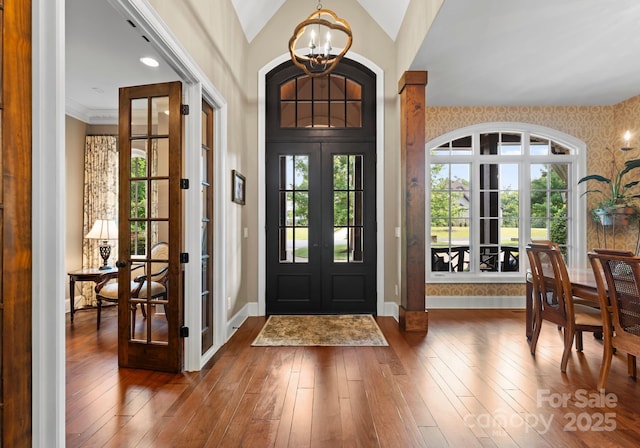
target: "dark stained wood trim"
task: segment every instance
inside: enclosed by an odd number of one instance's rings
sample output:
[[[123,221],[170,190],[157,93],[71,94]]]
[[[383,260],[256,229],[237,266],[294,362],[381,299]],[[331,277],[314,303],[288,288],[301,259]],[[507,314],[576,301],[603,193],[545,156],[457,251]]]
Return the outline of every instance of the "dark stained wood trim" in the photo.
[[[427,71],[412,71],[404,73],[399,82],[399,92],[401,99],[401,177],[402,198],[401,215],[402,236],[401,251],[401,275],[402,285],[401,302],[399,315],[401,328],[407,331],[428,331],[428,316],[425,307],[425,149],[425,116]]]
[[[202,151],[206,154],[204,157],[204,163],[206,167],[206,179],[201,180],[208,182],[204,192],[205,207],[204,216],[208,221],[206,221],[206,259],[200,258],[201,264],[205,266],[208,274],[206,277],[206,284],[203,284],[201,293],[206,295],[202,305],[203,321],[203,327],[201,331],[201,351],[203,354],[213,346],[214,340],[214,326],[213,279],[214,239],[214,230],[216,225],[216,218],[214,208],[214,162],[215,158],[214,137],[214,109],[204,98],[202,101],[202,111],[204,115],[203,126],[204,126],[203,133],[204,139]]]
[[[15,0],[5,4],[2,10],[3,33],[2,46],[2,206],[2,316],[1,320],[2,356],[2,447],[29,447],[32,442],[32,334],[32,234],[31,230],[32,210],[32,80],[31,0]]]

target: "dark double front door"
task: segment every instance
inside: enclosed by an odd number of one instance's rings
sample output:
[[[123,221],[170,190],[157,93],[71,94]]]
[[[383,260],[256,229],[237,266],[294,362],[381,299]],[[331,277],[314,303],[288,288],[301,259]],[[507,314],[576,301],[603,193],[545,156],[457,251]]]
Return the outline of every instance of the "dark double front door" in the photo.
[[[376,313],[375,170],[374,143],[318,143],[268,143],[266,161],[267,182],[266,205],[267,243],[267,314]]]
[[[375,74],[357,62],[344,58],[328,76],[316,77],[306,75],[289,61],[273,69],[266,77],[266,282],[266,314],[376,313],[376,115]]]

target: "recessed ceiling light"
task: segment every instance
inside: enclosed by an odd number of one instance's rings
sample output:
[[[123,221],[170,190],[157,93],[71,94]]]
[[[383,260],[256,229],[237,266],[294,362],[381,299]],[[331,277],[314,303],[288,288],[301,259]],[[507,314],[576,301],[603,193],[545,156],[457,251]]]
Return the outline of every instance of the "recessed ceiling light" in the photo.
[[[140,60],[142,63],[150,67],[157,67],[159,66],[159,62],[155,59],[151,57],[144,57],[140,58]]]

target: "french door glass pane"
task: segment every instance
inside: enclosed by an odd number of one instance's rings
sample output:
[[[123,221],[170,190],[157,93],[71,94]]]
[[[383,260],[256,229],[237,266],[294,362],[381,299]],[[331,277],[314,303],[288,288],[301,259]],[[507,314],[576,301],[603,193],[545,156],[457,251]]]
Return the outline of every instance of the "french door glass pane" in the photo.
[[[294,246],[293,255],[294,253],[294,259],[296,263],[307,263],[309,258],[308,249],[308,227],[303,227],[297,226],[293,228],[294,232],[294,236],[293,240]]]
[[[130,185],[131,204],[130,215],[131,218],[147,218],[147,212],[146,208],[147,204],[147,181],[132,181]]]
[[[152,177],[168,177],[169,169],[169,151],[168,138],[160,138],[156,139],[152,139],[151,142],[152,153],[151,174]]]
[[[333,221],[334,231],[333,246],[334,262],[363,262],[363,202],[364,197],[363,182],[363,155],[333,155]]]
[[[131,169],[131,173],[132,177],[145,176],[146,170],[146,160],[148,159],[147,152],[147,139],[135,139],[131,141],[131,160],[132,164]],[[139,166],[136,162],[137,158],[140,161],[145,161],[145,165]]]
[[[136,296],[132,296],[129,300],[133,322],[131,340],[157,344],[168,344],[167,324],[165,304],[167,303],[167,295],[159,292],[166,289],[158,283],[168,265],[168,252],[159,246],[155,246],[140,264],[143,268],[134,270],[134,273],[138,271],[145,276],[145,280]]]
[[[141,99],[135,99],[131,101],[131,137],[142,136],[148,136],[148,99],[143,98]]]
[[[146,254],[146,221],[130,221],[131,247],[131,255],[135,257],[136,256],[140,256]]]
[[[169,119],[169,98],[165,96],[161,97],[153,97],[151,100],[152,109],[151,113],[152,123],[152,129],[151,134],[156,135],[167,135],[169,131],[168,127]]]
[[[153,218],[160,218],[167,219],[169,211],[169,179],[150,180],[150,192],[151,190],[150,199],[150,216]]]
[[[130,218],[132,279],[139,279],[134,285],[138,285],[128,297],[131,324],[129,339],[141,343],[168,344],[167,320],[164,306],[167,302],[166,286],[156,281],[163,277],[162,272],[168,265],[168,253],[160,243],[168,241],[168,174],[168,141],[164,138],[151,138],[151,134],[157,134],[159,130],[168,131],[166,110],[168,105],[166,98],[132,99],[131,138],[130,171],[129,185],[130,193]],[[152,114],[149,121],[149,104]],[[152,129],[148,128],[151,121]]]
[[[279,157],[279,248],[279,262],[284,263],[307,263],[309,259],[308,249],[309,201],[308,179],[309,173],[309,155],[284,155]]]
[[[168,221],[150,221],[149,228],[150,230],[151,248],[161,242],[167,242],[169,239],[169,225]]]

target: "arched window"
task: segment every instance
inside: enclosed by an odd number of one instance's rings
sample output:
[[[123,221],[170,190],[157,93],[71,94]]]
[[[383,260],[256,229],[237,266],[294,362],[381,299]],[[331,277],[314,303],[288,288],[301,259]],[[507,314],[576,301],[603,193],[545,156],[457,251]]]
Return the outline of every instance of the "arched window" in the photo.
[[[298,76],[286,82],[280,86],[281,128],[305,128],[310,127],[333,128],[362,128],[362,85],[357,82],[342,75],[330,74],[329,76],[314,78],[307,75]]]
[[[480,125],[452,132],[427,144],[427,169],[430,179],[428,183],[427,226],[428,237],[427,277],[433,281],[480,281],[505,282],[524,281],[524,273],[527,267],[524,249],[530,240],[549,239],[559,244],[569,261],[575,252],[578,238],[572,229],[577,213],[578,196],[576,188],[580,149],[585,145],[571,137],[550,129],[519,123],[496,123]]]

